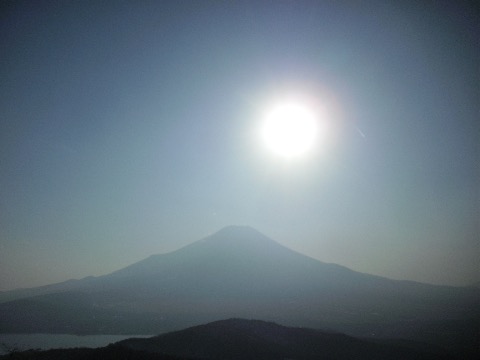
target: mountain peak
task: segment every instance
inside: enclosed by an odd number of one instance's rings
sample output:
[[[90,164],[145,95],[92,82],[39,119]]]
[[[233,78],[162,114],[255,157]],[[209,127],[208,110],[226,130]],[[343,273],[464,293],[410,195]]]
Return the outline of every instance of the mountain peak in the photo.
[[[276,242],[252,227],[249,226],[231,225],[225,227],[214,233],[190,245],[205,245],[222,247],[228,245],[228,246],[237,245],[244,247],[258,247],[260,244],[281,245]]]
[[[231,259],[233,255],[234,258],[243,258],[256,259],[260,262],[264,262],[266,257],[274,256],[274,254],[278,255],[278,260],[296,253],[289,249],[255,229],[249,226],[243,226],[234,225],[225,227],[214,233],[175,251],[177,255],[184,255],[189,254],[188,257],[201,258],[214,258]]]
[[[223,236],[234,236],[249,237],[253,235],[256,236],[266,236],[262,234],[262,233],[250,226],[244,225],[230,225],[221,229],[214,234],[213,235],[217,234]]]

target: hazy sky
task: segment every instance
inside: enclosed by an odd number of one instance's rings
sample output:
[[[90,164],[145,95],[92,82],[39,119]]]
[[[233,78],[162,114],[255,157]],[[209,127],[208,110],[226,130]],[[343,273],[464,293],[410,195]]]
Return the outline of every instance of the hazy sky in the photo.
[[[0,290],[38,285],[110,272],[157,253],[173,250],[231,224],[250,225],[284,245],[322,261],[342,264],[355,270],[395,278],[445,284],[466,284],[480,280],[479,257],[480,32],[478,7],[454,1],[433,2],[405,1],[313,1],[5,1],[0,4]],[[324,107],[329,115],[329,141],[301,160],[285,162],[268,153],[258,140],[257,127],[268,105],[288,94],[299,94]]]

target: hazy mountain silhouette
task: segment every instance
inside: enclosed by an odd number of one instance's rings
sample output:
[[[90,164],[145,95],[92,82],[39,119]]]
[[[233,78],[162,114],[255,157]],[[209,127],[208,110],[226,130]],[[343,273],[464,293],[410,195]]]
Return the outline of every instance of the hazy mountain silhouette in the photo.
[[[152,256],[108,275],[67,282],[44,287],[4,293],[3,298],[17,299],[0,304],[0,332],[131,333],[160,333],[198,324],[232,317],[261,319],[289,325],[333,329],[361,336],[411,337],[412,329],[417,332],[414,338],[440,342],[451,339],[459,347],[467,336],[470,343],[478,334],[480,288],[437,286],[408,281],[397,281],[353,271],[342,266],[324,263],[288,249],[249,227],[231,226],[171,253]],[[432,328],[439,329],[432,340]],[[463,338],[456,340],[460,332]]]

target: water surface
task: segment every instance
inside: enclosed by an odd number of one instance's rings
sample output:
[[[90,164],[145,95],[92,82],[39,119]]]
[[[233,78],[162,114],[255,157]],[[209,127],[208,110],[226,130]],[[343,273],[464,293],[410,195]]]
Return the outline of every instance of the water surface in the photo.
[[[0,334],[0,355],[6,354],[10,350],[15,349],[19,350],[36,349],[68,348],[81,347],[86,347],[91,348],[102,347],[128,338],[137,337],[149,337],[154,335],[89,335],[83,336],[64,334]]]

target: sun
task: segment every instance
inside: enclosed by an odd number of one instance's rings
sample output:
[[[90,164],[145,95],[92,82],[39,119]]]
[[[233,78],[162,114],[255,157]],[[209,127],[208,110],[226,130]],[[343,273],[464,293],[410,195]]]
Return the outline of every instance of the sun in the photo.
[[[289,159],[305,155],[313,148],[317,135],[318,130],[317,117],[313,110],[303,104],[295,102],[288,102],[274,105],[267,113],[261,127],[261,136],[266,147],[274,153],[284,158]]]

